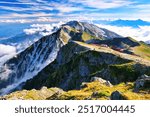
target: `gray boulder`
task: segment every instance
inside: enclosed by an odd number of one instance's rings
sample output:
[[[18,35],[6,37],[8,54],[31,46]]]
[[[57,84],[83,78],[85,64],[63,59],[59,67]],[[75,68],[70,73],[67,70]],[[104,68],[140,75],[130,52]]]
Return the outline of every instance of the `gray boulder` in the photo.
[[[145,89],[149,88],[150,90],[150,76],[144,75],[140,76],[135,82],[134,87],[134,92],[138,92],[140,89],[147,88]]]
[[[110,81],[105,80],[100,77],[92,77],[91,80],[91,82],[96,81],[100,82],[100,83],[110,87],[114,86],[109,82]]]
[[[88,83],[86,82],[82,82],[81,86],[80,84],[80,89],[82,89],[88,87]]]
[[[118,91],[114,91],[114,93],[113,91],[110,97],[111,100],[125,100],[125,98],[122,94],[122,93]]]

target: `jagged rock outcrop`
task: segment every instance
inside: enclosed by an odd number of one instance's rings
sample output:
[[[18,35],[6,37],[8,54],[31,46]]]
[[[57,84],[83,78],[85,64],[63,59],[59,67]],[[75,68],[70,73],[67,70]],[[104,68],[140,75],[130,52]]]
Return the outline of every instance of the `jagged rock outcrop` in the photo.
[[[37,90],[33,89],[29,91],[25,90],[15,92],[8,95],[7,95],[0,97],[0,100],[46,100],[48,98],[53,97],[53,95],[63,94],[61,93],[65,92],[61,89],[57,88],[52,88],[48,89],[47,87],[43,87],[39,90]]]
[[[135,82],[134,87],[134,91],[137,92],[141,89],[149,89],[150,91],[150,76],[144,75],[140,76]]]
[[[114,38],[119,38],[123,37],[111,31],[104,28],[101,28],[93,24],[92,24],[85,22],[71,21],[67,23],[62,26],[66,26],[64,27],[69,26],[75,29],[78,33],[79,34],[80,34],[82,35],[82,39],[79,41],[83,40],[81,41],[85,41],[93,39],[108,40],[110,40]],[[75,38],[78,39],[78,37]]]
[[[100,83],[110,87],[114,86],[110,83],[110,82],[99,77],[92,77],[91,80],[91,82],[96,81],[100,82]]]

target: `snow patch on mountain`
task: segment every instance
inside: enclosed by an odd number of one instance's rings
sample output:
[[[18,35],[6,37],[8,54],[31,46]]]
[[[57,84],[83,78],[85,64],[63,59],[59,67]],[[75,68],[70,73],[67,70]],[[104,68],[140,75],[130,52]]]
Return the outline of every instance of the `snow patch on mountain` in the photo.
[[[24,81],[25,83],[26,81],[26,80],[30,79],[34,76],[55,59],[60,48],[63,45],[60,39],[58,37],[57,39],[58,33],[53,33],[52,35],[46,36],[42,38],[36,42],[30,47],[21,53],[17,55],[8,61],[3,65],[0,68],[0,81],[1,79],[0,86],[0,95],[6,94],[17,88],[18,89]]]

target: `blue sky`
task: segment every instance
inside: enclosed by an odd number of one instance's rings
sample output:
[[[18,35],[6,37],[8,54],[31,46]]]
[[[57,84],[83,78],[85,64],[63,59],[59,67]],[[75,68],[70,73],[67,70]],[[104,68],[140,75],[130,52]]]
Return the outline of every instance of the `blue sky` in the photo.
[[[27,22],[50,22],[72,20],[95,20],[112,19],[110,20],[122,18],[123,19],[141,19],[145,20],[150,21],[150,1],[148,0],[0,0],[0,22],[13,22],[11,23],[18,22],[22,22],[20,23]]]

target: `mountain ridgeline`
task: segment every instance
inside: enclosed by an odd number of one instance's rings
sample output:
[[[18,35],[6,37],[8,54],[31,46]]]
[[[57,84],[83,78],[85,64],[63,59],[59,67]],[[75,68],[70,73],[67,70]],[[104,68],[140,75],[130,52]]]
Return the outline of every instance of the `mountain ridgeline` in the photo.
[[[83,82],[90,82],[92,77],[101,77],[106,80],[110,81],[113,85],[123,82],[134,82],[140,75],[145,74],[150,75],[150,64],[149,60],[150,52],[148,51],[150,48],[148,45],[138,42],[133,39],[129,37],[123,37],[113,32],[103,28],[100,28],[94,25],[84,22],[72,21],[63,25],[54,33],[50,35],[43,37],[36,42],[25,50],[3,64],[0,68],[0,94],[4,95],[11,92],[15,90],[28,89],[28,90],[35,89],[40,89],[44,86],[49,87],[58,87],[64,90],[79,89]],[[142,49],[146,50],[143,52],[144,56],[141,56]]]

